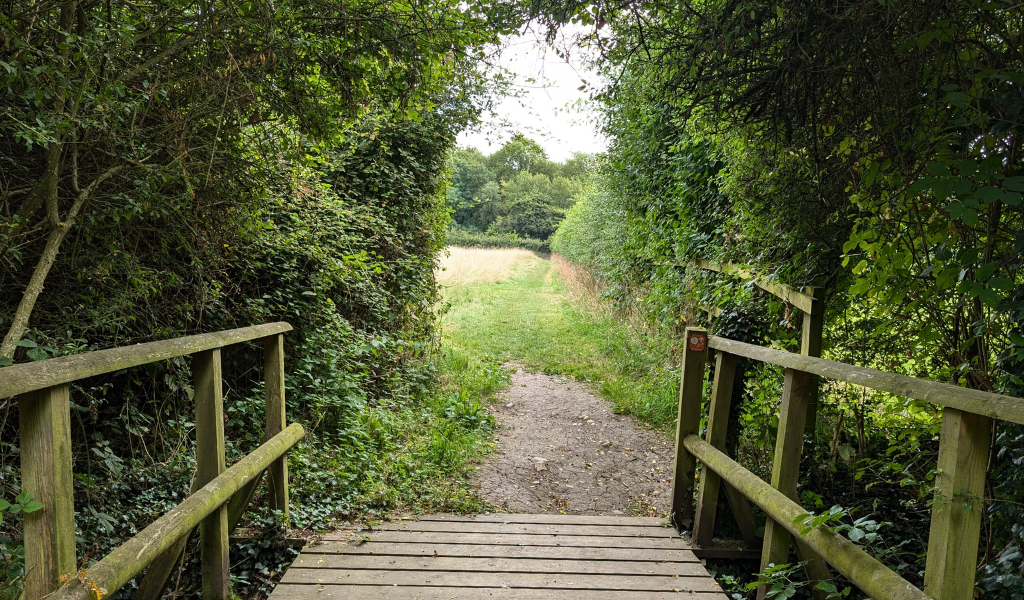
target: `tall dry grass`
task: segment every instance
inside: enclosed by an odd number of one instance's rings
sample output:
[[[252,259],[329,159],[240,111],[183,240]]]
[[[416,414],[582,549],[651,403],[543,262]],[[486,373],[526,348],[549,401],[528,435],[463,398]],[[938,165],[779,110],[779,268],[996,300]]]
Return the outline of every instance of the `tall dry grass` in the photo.
[[[440,284],[449,286],[482,283],[496,283],[508,281],[519,270],[533,265],[536,261],[540,260],[534,252],[521,249],[473,248],[448,247],[448,256],[442,257],[440,269],[435,272],[435,278]]]
[[[601,299],[600,294],[604,284],[586,268],[575,264],[567,260],[559,254],[552,254],[551,260],[555,263],[560,277],[572,305],[578,309],[607,318],[612,318],[625,322],[630,330],[643,331],[647,329],[647,325],[642,315],[635,305],[617,309],[611,302]]]

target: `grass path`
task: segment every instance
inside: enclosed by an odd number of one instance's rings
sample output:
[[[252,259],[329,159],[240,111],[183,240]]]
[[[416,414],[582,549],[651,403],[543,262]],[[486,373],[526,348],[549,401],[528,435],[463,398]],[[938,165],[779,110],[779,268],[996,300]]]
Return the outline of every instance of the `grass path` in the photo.
[[[631,414],[643,421],[659,426],[667,424],[675,415],[677,374],[662,367],[665,361],[655,348],[645,347],[643,336],[614,316],[578,309],[571,301],[556,261],[517,251],[453,249],[453,271],[468,263],[477,265],[475,272],[487,271],[478,267],[492,261],[498,273],[454,281],[444,292],[450,308],[444,322],[445,342],[453,351],[479,359],[521,364],[529,370],[565,375],[592,385],[600,395],[611,401],[617,411]],[[517,260],[509,262],[503,252],[520,252]]]

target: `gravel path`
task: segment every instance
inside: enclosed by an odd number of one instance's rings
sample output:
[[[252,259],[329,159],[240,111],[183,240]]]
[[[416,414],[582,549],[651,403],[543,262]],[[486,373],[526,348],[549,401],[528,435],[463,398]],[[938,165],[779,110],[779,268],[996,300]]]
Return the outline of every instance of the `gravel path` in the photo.
[[[630,417],[614,414],[607,403],[590,393],[582,384],[539,373],[529,373],[518,368],[502,400],[491,408],[497,422],[495,452],[476,471],[474,481],[482,498],[505,512],[530,513],[660,516],[667,514],[669,506],[673,447],[664,436],[637,426]]]

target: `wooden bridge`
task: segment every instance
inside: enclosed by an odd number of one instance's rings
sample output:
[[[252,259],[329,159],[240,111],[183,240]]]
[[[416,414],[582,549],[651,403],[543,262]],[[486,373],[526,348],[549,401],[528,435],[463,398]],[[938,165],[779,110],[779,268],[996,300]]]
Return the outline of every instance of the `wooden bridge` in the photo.
[[[727,497],[749,551],[760,552],[762,566],[788,562],[791,544],[805,565],[810,582],[832,579],[832,568],[875,600],[972,600],[992,419],[1024,423],[1024,400],[815,358],[814,344],[820,349],[820,299],[781,285],[764,285],[805,311],[804,352],[797,354],[710,336],[703,329],[689,328],[682,369],[671,519],[678,529],[664,527],[658,520],[536,515],[494,515],[472,518],[427,516],[355,535],[343,531],[304,551],[273,594],[274,600],[373,598],[659,598],[682,593],[715,600],[724,598],[697,558],[717,553],[713,530],[720,491]],[[193,531],[199,529],[203,600],[226,600],[231,597],[227,542],[265,473],[271,507],[288,512],[286,453],[305,433],[299,424],[285,424],[283,335],[292,327],[277,323],[50,359],[0,369],[0,398],[18,397],[23,485],[45,508],[24,516],[25,600],[101,600],[142,574],[135,599],[158,600]],[[801,533],[802,507],[795,501],[805,427],[816,397],[818,377],[842,381],[944,407],[924,588],[923,592],[842,536],[822,527]],[[76,380],[191,354],[195,381],[197,472],[190,497],[111,553],[80,572],[75,550],[69,387]],[[738,356],[785,368],[774,466],[769,484],[725,454],[725,434]],[[220,349],[226,346],[262,339],[267,417],[264,443],[230,468],[225,468]],[[716,364],[706,431],[700,436],[706,360],[714,349]],[[768,516],[763,538],[757,536],[751,502]],[[817,342],[813,338],[815,320],[819,325]]]

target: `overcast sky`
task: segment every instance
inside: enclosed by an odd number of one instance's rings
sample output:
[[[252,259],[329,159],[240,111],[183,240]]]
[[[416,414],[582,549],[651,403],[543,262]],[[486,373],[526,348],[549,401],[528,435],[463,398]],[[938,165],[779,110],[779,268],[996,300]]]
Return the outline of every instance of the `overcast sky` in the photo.
[[[484,123],[478,130],[465,132],[458,137],[460,147],[475,147],[485,154],[494,153],[515,131],[520,131],[541,145],[551,160],[563,161],[577,151],[591,153],[602,152],[606,147],[604,138],[597,133],[593,120],[593,111],[586,104],[588,93],[577,89],[587,81],[594,85],[597,76],[585,68],[577,57],[573,57],[567,62],[529,31],[525,35],[508,39],[508,46],[501,55],[500,63],[517,77],[515,88],[520,91],[519,97],[507,97],[498,103],[494,116],[484,115]]]

